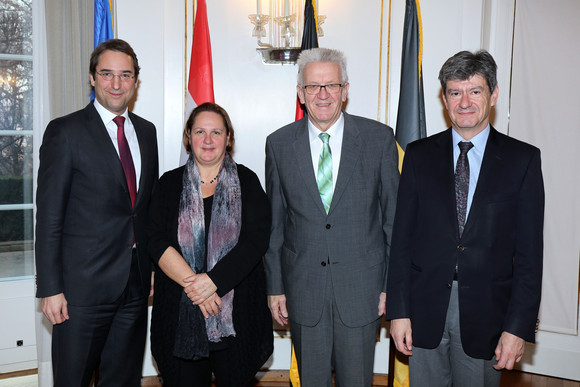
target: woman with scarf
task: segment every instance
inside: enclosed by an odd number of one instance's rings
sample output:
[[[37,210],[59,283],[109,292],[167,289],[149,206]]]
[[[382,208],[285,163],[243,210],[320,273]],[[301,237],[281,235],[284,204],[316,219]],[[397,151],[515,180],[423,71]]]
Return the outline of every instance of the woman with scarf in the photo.
[[[210,386],[213,372],[218,386],[251,386],[255,375],[273,351],[273,335],[271,315],[267,306],[265,276],[262,258],[268,246],[271,221],[268,200],[255,173],[244,166],[235,163],[231,156],[234,140],[234,132],[227,111],[214,103],[203,103],[191,113],[183,133],[183,141],[190,158],[185,165],[166,173],[160,178],[151,206],[149,252],[157,265],[151,326],[151,347],[165,386]]]

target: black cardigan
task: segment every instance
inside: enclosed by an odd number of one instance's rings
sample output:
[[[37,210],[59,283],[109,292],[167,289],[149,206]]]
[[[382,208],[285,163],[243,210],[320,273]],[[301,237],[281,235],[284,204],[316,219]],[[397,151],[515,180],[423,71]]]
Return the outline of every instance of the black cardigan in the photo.
[[[255,173],[242,165],[237,165],[242,195],[242,227],[237,245],[207,273],[218,288],[217,294],[221,297],[234,288],[233,319],[236,337],[228,341],[230,354],[228,362],[231,372],[231,380],[233,384],[249,381],[273,352],[273,330],[271,317],[267,304],[264,267],[262,257],[268,247],[271,221],[268,200]],[[149,250],[151,257],[156,265],[167,248],[171,246],[180,252],[177,236],[178,219],[184,167],[180,167],[164,174],[159,181],[153,196],[150,211],[149,238]],[[170,360],[172,356],[179,308],[179,302],[183,288],[168,277],[156,266],[153,309],[151,324],[151,345],[153,355],[163,376],[173,372]]]

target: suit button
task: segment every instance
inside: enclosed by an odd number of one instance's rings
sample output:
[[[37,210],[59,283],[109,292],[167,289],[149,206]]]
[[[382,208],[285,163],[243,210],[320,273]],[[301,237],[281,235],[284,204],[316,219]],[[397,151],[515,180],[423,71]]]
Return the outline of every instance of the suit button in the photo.
[[[331,227],[331,225],[330,224],[326,224],[325,228],[328,229],[332,228]]]
[[[446,285],[448,289],[451,289],[452,288],[452,284],[448,283]]]
[[[326,262],[322,261],[321,264],[321,266],[325,267],[326,266]]]
[[[457,245],[457,249],[459,252],[463,252],[465,249],[465,247],[461,245],[459,245],[458,247]]]

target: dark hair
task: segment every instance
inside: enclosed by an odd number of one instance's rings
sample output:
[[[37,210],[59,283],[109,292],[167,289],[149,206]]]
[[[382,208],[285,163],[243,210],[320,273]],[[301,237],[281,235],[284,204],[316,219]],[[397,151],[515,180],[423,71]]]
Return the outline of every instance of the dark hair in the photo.
[[[467,80],[477,74],[485,78],[491,94],[495,90],[497,83],[496,72],[497,74],[497,66],[492,56],[485,50],[481,50],[474,53],[467,51],[463,51],[459,52],[447,60],[443,65],[439,73],[439,78],[444,95],[446,92],[447,82],[451,80]]]
[[[137,57],[134,51],[130,45],[126,41],[119,39],[110,39],[99,44],[94,50],[91,55],[90,60],[89,70],[91,75],[95,77],[96,68],[101,54],[107,50],[115,51],[124,53],[128,55],[132,58],[134,70],[135,79],[137,79],[139,74],[140,69]]]
[[[188,134],[190,133],[196,118],[201,112],[212,112],[221,116],[223,120],[226,131],[226,135],[229,135],[229,140],[226,149],[227,153],[232,156],[235,139],[234,136],[234,130],[228,113],[220,106],[214,103],[206,102],[196,107],[190,115],[185,125],[182,136],[183,140],[183,143],[188,154],[191,153],[191,147]]]

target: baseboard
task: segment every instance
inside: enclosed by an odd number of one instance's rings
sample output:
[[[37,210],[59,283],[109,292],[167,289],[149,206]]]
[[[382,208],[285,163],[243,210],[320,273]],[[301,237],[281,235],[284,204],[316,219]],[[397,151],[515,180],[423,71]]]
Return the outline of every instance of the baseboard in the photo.
[[[290,378],[288,370],[269,370],[265,371],[261,371],[257,373],[256,378],[257,379],[262,382],[270,382],[289,383]],[[375,374],[373,378],[373,386],[388,386],[388,375],[384,374]],[[159,381],[157,376],[150,376],[142,378],[142,387],[149,386],[159,386]]]
[[[33,375],[38,373],[38,369],[34,368],[30,368],[32,369],[21,370],[12,372],[0,373],[0,379],[6,379],[16,377],[24,376]]]

